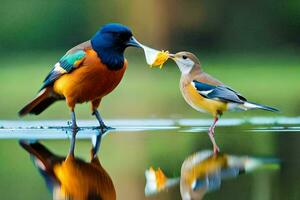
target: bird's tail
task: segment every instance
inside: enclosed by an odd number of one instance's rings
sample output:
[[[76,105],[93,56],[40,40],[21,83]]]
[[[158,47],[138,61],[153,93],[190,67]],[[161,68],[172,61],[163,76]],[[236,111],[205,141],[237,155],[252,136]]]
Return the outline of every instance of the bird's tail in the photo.
[[[260,109],[268,111],[277,112],[279,112],[279,110],[275,108],[268,106],[266,106],[264,105],[251,102],[245,102],[245,103],[241,105],[243,109],[247,110],[254,109]]]
[[[158,170],[154,170],[151,166],[150,169],[145,171],[146,182],[145,191],[145,195],[148,196],[156,194],[166,189],[176,185],[179,184],[180,179],[178,178],[170,178],[166,177],[162,170],[159,167]]]
[[[44,111],[47,108],[58,99],[52,96],[52,89],[50,88],[45,88],[30,102],[19,111],[19,116],[23,116],[29,113],[29,114],[33,114],[37,115]]]
[[[36,166],[40,169],[44,171],[48,171],[48,172],[52,170],[54,164],[55,164],[62,161],[65,158],[61,157],[60,157],[54,154],[39,142],[35,142],[31,143],[30,141],[24,140],[20,140],[19,143],[31,156]]]
[[[246,172],[250,172],[257,169],[276,169],[280,168],[281,162],[279,159],[273,158],[261,158],[249,157],[244,160],[245,162],[245,170]]]

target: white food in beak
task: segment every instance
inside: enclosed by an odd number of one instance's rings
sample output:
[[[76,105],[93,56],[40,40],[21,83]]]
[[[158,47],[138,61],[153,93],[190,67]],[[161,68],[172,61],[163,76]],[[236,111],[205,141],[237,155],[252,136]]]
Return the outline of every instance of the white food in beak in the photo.
[[[159,51],[146,46],[142,45],[142,47],[144,50],[145,55],[147,64],[152,65],[155,61],[158,56],[158,54],[161,52]]]
[[[152,65],[155,61],[157,57],[160,52],[160,51],[154,49],[146,46],[138,42],[139,45],[143,48],[145,55],[147,64],[150,65]]]

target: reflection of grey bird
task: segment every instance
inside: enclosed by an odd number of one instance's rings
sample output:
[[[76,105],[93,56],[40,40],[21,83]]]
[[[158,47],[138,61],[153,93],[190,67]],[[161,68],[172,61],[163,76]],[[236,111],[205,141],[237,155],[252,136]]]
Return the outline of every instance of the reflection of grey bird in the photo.
[[[39,142],[33,143],[28,143],[25,141],[20,141],[20,145],[27,151],[29,152],[37,168],[45,180],[48,188],[53,194],[53,199],[62,199],[83,200],[87,199],[110,200],[116,200],[116,192],[112,180],[101,164],[96,154],[94,147],[91,151],[91,162],[86,162],[69,154],[66,158],[54,154]]]
[[[213,144],[213,148],[215,153],[219,151],[219,149],[215,141],[214,136],[214,129],[218,120],[223,113],[227,111],[259,109],[270,111],[278,111],[277,109],[255,103],[250,102],[244,97],[241,94],[226,86],[221,82],[203,71],[199,60],[195,55],[189,52],[181,52],[174,54],[170,54],[170,57],[175,61],[179,68],[181,72],[180,86],[181,92],[186,102],[193,108],[198,111],[205,112],[212,114],[214,118],[214,122],[209,129],[209,137]]]
[[[180,191],[183,200],[191,200],[202,199],[206,193],[220,188],[222,179],[236,177],[240,174],[250,172],[258,168],[259,167],[268,165],[277,166],[278,161],[275,159],[265,159],[253,158],[245,156],[240,157],[221,153],[216,155],[211,151],[201,151],[186,158],[182,165],[180,178],[167,178],[164,174],[161,169],[155,170],[151,168],[145,172],[146,178],[146,184],[145,191],[146,195],[154,194],[174,185],[180,184]]]

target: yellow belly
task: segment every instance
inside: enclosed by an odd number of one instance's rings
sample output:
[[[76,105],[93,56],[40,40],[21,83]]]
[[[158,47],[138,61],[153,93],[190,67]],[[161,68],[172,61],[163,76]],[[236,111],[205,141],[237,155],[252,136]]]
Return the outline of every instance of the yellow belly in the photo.
[[[201,179],[205,178],[208,174],[216,174],[221,169],[227,168],[228,166],[228,158],[226,154],[222,154],[215,156],[211,156],[201,161],[195,163],[194,161],[198,159],[199,159],[199,154],[194,154],[184,161],[184,164],[185,168],[183,168],[181,173],[182,179],[183,182],[189,186],[191,186],[196,179]]]
[[[187,103],[195,109],[199,111],[204,111],[212,114],[214,117],[218,115],[218,114],[222,114],[223,112],[227,110],[227,103],[220,101],[209,99],[205,98],[199,94],[197,90],[191,85],[193,84],[188,84],[188,85],[183,88],[182,87],[182,92],[185,99]]]

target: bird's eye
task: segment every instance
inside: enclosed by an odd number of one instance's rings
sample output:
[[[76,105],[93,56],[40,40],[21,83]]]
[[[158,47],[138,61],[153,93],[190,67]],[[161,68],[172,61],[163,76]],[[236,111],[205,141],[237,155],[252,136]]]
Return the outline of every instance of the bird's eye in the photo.
[[[183,55],[182,57],[184,60],[187,59],[187,56]]]

